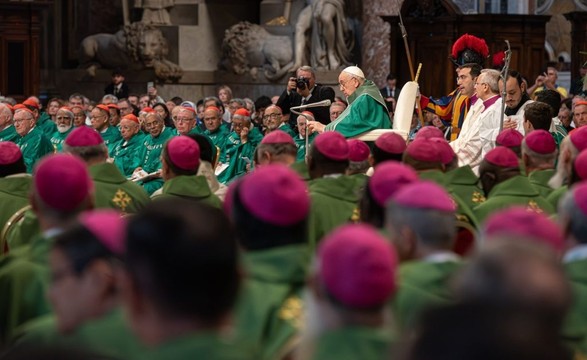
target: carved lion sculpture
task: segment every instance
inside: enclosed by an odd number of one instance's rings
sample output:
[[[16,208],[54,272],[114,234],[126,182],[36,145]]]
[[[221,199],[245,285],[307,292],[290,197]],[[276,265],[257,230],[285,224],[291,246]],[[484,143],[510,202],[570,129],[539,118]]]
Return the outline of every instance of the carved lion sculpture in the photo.
[[[292,40],[287,36],[281,36],[273,35],[268,32],[261,26],[247,22],[241,22],[226,30],[222,46],[222,54],[221,67],[240,75],[248,71],[255,80],[259,67],[264,67],[265,77],[270,80],[275,80],[280,78],[288,72],[293,66],[293,53]]]
[[[101,67],[111,69],[119,68],[124,69],[132,69],[153,68],[157,77],[163,80],[180,78],[183,74],[183,70],[176,64],[166,59],[168,52],[167,42],[160,30],[152,26],[137,22],[126,26],[115,34],[97,34],[86,37],[82,42],[80,48],[80,67],[86,68],[90,76],[94,77],[97,68]]]

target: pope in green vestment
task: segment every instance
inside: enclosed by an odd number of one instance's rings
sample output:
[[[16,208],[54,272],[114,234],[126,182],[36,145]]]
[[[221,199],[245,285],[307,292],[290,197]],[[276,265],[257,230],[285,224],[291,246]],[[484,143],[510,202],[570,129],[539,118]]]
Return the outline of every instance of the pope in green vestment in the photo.
[[[391,122],[387,107],[383,98],[377,86],[370,80],[365,80],[365,82],[359,87],[347,98],[349,105],[336,120],[332,122],[325,127],[325,131],[337,131],[347,138],[355,137],[369,131],[377,129],[391,129]]]
[[[356,327],[345,327],[327,331],[318,337],[312,360],[353,360],[357,359],[366,360],[378,360],[390,358],[392,344],[394,335],[390,329],[380,328]]]
[[[110,163],[103,163],[93,165],[88,168],[91,177],[95,185],[95,208],[112,208],[120,211],[124,213],[135,213],[141,210],[150,202],[150,198],[142,187],[133,182],[126,179],[115,165]]]
[[[108,149],[109,156],[113,153],[115,144],[122,139],[122,137],[118,128],[114,126],[108,126],[105,130],[101,131],[100,134],[104,141],[104,142]]]
[[[392,302],[393,316],[400,330],[400,331],[414,328],[422,312],[434,306],[439,306],[447,304],[453,300],[453,295],[450,289],[450,282],[453,276],[461,267],[462,263],[456,255],[452,254],[446,254],[450,256],[442,261],[415,260],[406,262],[400,265],[398,282],[399,286],[398,292]]]
[[[38,119],[36,123],[36,126],[40,128],[45,135],[49,138],[54,134],[57,130],[56,124],[52,121],[49,115],[45,112],[41,112]]]
[[[549,215],[555,212],[551,204],[539,194],[537,190],[533,187],[527,177],[521,175],[517,175],[494,186],[489,193],[485,202],[477,206],[473,210],[480,224],[488,218],[493,212],[515,205],[525,206],[530,210],[539,212],[543,212]]]
[[[139,165],[146,173],[152,173],[161,169],[161,163],[160,158],[163,147],[166,141],[173,137],[172,129],[164,127],[160,134],[154,138],[152,135],[145,135],[143,145],[137,156]],[[142,185],[150,196],[155,191],[163,186],[163,180],[159,178],[143,182]]]
[[[275,359],[280,358],[291,351],[298,338],[303,315],[302,291],[305,285],[305,279],[310,259],[310,252],[307,244],[296,244],[266,249],[246,252],[243,257],[245,269],[247,275],[244,281],[243,289],[236,307],[235,316],[237,336],[244,341],[261,350],[263,359]]]
[[[355,222],[359,220],[358,203],[360,196],[356,180],[348,176],[342,175],[336,177],[328,176],[321,178],[311,180],[308,185],[311,199],[311,206],[309,218],[309,242],[312,247],[316,246],[322,237],[338,226],[350,222]]]
[[[139,132],[133,136],[128,140],[122,139],[115,144],[112,153],[109,155],[114,159],[114,163],[124,176],[128,178],[132,176],[133,172],[139,165],[139,161],[137,154],[140,152],[144,142],[144,135]]]
[[[50,140],[53,145],[55,152],[62,152],[62,145],[65,140],[69,134],[73,131],[74,127],[72,126],[71,128],[64,132],[55,131],[50,137]]]
[[[12,215],[14,215],[16,212],[29,204],[29,195],[32,184],[32,177],[27,174],[15,174],[0,178],[0,231],[3,229],[6,223]]]
[[[16,330],[12,341],[17,348],[23,346],[31,347],[38,346],[60,346],[86,349],[97,354],[118,359],[128,359],[134,357],[146,349],[129,329],[125,322],[122,309],[116,308],[99,317],[82,324],[71,333],[66,335],[58,332],[55,315],[49,314],[27,322]]]
[[[17,141],[20,137],[16,131],[14,126],[13,125],[9,125],[9,126],[0,131],[0,141],[11,141],[16,143]]]
[[[15,143],[20,147],[27,170],[28,173],[32,173],[35,164],[41,157],[54,152],[54,148],[50,140],[46,137],[41,129],[37,127],[33,127],[24,137],[20,137]]]
[[[219,198],[211,191],[207,180],[204,176],[194,175],[179,175],[165,181],[162,188],[153,194],[152,198],[153,200],[167,197],[179,197],[204,203],[214,207],[220,208],[222,204]]]
[[[552,193],[554,189],[551,188],[548,184],[549,181],[555,173],[555,169],[546,169],[544,170],[534,170],[528,174],[528,178],[532,186],[538,191],[540,195],[546,199]]]

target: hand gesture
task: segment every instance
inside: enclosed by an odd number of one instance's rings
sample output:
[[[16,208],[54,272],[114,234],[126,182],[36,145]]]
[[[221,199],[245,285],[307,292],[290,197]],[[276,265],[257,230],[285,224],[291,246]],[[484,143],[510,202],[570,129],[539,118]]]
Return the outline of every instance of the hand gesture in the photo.
[[[296,78],[294,77],[290,77],[287,84],[287,90],[288,92],[297,90],[296,89]]]
[[[248,140],[248,134],[250,130],[250,129],[246,127],[242,129],[240,133],[240,138],[242,143],[246,143]]]

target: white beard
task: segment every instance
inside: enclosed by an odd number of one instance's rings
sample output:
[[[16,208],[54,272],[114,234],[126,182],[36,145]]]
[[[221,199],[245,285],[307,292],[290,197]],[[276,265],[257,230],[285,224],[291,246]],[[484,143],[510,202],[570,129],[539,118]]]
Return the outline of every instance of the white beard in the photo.
[[[57,125],[57,129],[59,133],[64,133],[71,129],[72,125]]]

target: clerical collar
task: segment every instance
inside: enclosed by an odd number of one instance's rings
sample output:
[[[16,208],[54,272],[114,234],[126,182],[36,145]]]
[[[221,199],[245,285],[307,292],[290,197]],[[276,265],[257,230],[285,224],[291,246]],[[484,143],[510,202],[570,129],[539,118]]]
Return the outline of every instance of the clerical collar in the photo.
[[[500,97],[499,95],[495,95],[490,98],[484,101],[483,102],[484,108],[486,109],[495,103]]]
[[[527,101],[531,100],[529,96],[524,92],[522,95],[521,99],[517,106],[514,108],[512,108],[506,107],[505,111],[505,115],[509,116],[516,115],[517,113],[520,109]]]
[[[581,260],[587,259],[587,244],[582,244],[584,245],[578,245],[567,251],[562,260],[564,264],[565,263],[568,263]]]

